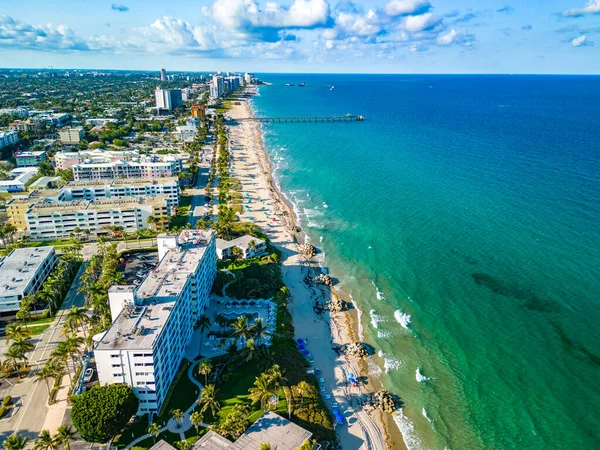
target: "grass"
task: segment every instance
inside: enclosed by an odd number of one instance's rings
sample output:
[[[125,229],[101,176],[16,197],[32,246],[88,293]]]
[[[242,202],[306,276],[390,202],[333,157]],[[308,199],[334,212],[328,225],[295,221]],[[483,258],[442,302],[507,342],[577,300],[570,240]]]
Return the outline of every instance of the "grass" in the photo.
[[[31,326],[28,327],[31,332],[32,337],[33,336],[41,334],[50,327],[50,324],[43,324],[45,325]]]
[[[187,224],[190,213],[191,204],[192,200],[192,195],[181,195],[179,207],[178,205],[177,209],[178,213],[171,217],[170,223],[170,227],[183,227]]]

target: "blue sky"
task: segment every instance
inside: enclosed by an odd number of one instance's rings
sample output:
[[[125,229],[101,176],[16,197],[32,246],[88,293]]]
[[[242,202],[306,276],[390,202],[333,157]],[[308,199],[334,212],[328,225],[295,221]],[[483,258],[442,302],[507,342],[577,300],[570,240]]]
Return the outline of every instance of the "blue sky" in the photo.
[[[600,0],[385,0],[379,1],[357,0],[120,0],[116,2],[96,0],[6,0],[0,6],[0,67],[48,67],[79,68],[195,70],[199,71],[232,70],[259,72],[477,73],[600,73]]]

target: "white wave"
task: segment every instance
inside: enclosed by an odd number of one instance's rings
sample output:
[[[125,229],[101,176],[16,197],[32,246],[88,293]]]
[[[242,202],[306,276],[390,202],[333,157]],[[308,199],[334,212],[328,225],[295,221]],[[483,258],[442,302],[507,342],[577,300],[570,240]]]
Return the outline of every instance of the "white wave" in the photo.
[[[408,330],[409,329],[409,325],[411,321],[411,316],[407,314],[403,313],[399,310],[395,310],[394,317],[399,324],[404,328]]]
[[[428,415],[425,409],[426,408],[422,408],[422,414],[424,418],[425,418],[431,423],[433,422],[431,418]]]
[[[308,225],[308,227],[316,229],[324,229],[325,225],[322,223],[311,221],[309,221],[307,225]]]
[[[356,310],[357,311],[358,327],[358,331],[359,339],[360,341],[364,341],[364,329],[362,324],[362,320],[361,320],[363,312],[362,311],[352,297],[353,296],[350,296],[351,302]]]
[[[425,450],[421,441],[415,430],[414,424],[404,415],[403,409],[399,409],[395,411],[393,418],[395,422],[400,430],[404,443],[408,450]]]
[[[319,242],[321,242],[322,243],[324,239],[324,237],[322,236],[319,237]]]
[[[327,203],[323,202],[322,206],[325,208],[328,208],[329,207]]]
[[[416,381],[419,382],[426,382],[431,380],[431,378],[429,377],[424,376],[424,375],[420,367],[416,369]]]
[[[382,350],[379,350],[378,352],[378,356],[381,358],[385,357],[384,356],[384,354]]]
[[[385,322],[385,318],[382,316],[376,314],[376,310],[375,309],[371,309],[369,313],[371,319],[371,323],[374,328],[377,329],[380,322]]]
[[[383,293],[379,288],[374,281],[371,281],[372,285],[375,287],[376,291],[376,295],[377,299],[381,301],[386,299]],[[371,246],[368,247],[371,248]]]
[[[378,333],[377,331],[378,338],[384,339],[388,338],[392,336],[392,332],[387,330],[378,330]]]
[[[393,371],[399,370],[403,365],[402,361],[397,359],[385,356],[384,357],[384,369],[386,373]]]

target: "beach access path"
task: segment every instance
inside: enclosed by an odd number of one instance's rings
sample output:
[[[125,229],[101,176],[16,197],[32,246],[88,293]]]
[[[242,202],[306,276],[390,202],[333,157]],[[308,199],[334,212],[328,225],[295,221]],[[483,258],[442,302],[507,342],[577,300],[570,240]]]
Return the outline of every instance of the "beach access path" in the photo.
[[[314,295],[322,295],[320,291],[306,285],[303,280],[310,271],[308,260],[297,251],[297,246],[285,220],[284,211],[288,208],[271,185],[270,166],[262,145],[259,123],[249,122],[240,122],[228,127],[233,158],[232,175],[241,181],[244,204],[244,212],[240,215],[241,220],[250,220],[263,229],[272,241],[282,252],[282,273],[284,281],[291,292],[290,308],[297,337],[308,340],[307,348],[314,358],[314,366],[320,369],[319,378],[324,378],[321,384],[332,398],[325,402],[333,409],[331,403],[335,402],[346,418],[346,423],[336,428],[342,448],[348,450],[366,449],[383,450],[387,448],[382,431],[383,427],[378,418],[367,413],[361,406],[362,394],[361,388],[348,388],[346,377],[348,373],[358,373],[343,356],[339,356],[332,348],[334,335],[339,344],[349,343],[342,334],[336,331],[328,321],[316,315],[313,310]],[[232,119],[250,117],[252,113],[247,101],[242,101],[228,112]]]

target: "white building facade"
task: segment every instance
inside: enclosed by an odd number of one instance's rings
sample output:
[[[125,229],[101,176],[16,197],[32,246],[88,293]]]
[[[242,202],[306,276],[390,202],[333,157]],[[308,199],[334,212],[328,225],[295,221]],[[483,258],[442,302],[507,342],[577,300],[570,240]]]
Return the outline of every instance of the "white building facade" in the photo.
[[[168,160],[155,162],[143,161],[138,162],[118,160],[114,161],[97,163],[86,161],[72,166],[73,173],[75,181],[90,180],[97,180],[121,178],[141,178],[154,179],[162,177],[172,177],[177,175],[181,169],[181,160]]]
[[[159,264],[146,278],[139,287],[127,286],[113,286],[109,291],[109,299],[113,321],[111,326],[104,334],[94,337],[96,343],[94,351],[100,384],[124,383],[131,386],[140,401],[138,414],[158,414],[165,401],[167,393],[180,366],[193,333],[195,321],[206,305],[216,273],[215,235],[213,231],[185,230],[179,236],[162,235],[157,238],[159,250]]]
[[[10,145],[15,145],[17,144],[19,140],[18,136],[18,132],[13,130],[14,131],[0,131],[0,148],[3,148]]]

